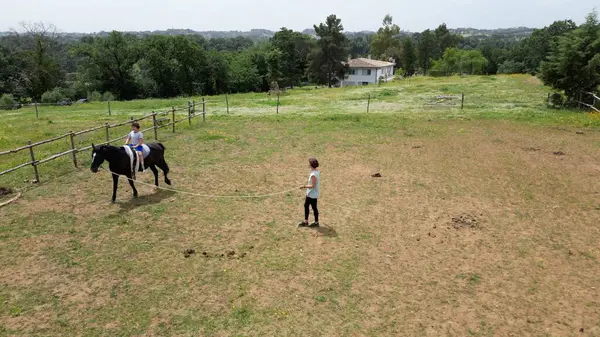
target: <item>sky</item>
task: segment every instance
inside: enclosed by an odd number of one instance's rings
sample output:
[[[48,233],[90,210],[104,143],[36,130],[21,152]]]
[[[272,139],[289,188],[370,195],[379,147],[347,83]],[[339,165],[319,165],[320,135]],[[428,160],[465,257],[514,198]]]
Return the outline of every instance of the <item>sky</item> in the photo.
[[[377,30],[384,16],[389,13],[403,30],[418,31],[436,27],[444,21],[450,28],[506,28],[523,26],[537,28],[546,26],[557,20],[571,19],[578,23],[583,22],[586,15],[599,4],[598,0],[385,0],[370,1],[366,0],[250,0],[172,0],[168,1],[148,0],[0,0],[0,31],[18,28],[20,22],[41,22],[53,24],[62,32],[134,31],[175,29],[212,30],[249,30],[255,28],[277,30],[282,27],[298,30],[302,30],[324,21],[329,14],[335,14],[341,19],[346,31]]]

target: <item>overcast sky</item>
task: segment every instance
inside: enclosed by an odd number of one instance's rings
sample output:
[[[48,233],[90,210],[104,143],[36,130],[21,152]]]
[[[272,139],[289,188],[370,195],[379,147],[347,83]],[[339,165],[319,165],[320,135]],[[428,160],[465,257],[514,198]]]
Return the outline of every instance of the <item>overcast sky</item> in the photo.
[[[21,21],[32,22],[41,21],[54,24],[62,32],[91,32],[117,30],[127,31],[150,30],[162,30],[172,28],[187,28],[197,30],[246,30],[257,28],[276,30],[284,26],[297,30],[302,30],[322,21],[331,13],[340,16],[346,31],[377,30],[386,13],[390,13],[403,30],[418,31],[435,27],[444,21],[451,28],[465,27],[482,28],[504,28],[521,26],[534,27],[543,27],[556,20],[571,19],[578,23],[583,22],[586,14],[599,4],[598,0],[401,0],[227,0],[172,0],[168,1],[150,0],[0,0],[0,31],[17,28]]]

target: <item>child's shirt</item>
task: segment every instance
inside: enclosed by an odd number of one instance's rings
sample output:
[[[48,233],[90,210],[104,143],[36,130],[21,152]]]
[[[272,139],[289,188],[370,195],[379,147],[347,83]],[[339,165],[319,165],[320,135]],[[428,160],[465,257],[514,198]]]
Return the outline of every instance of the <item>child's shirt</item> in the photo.
[[[138,131],[138,132],[131,131],[129,135],[130,140],[130,144],[138,146],[139,143],[140,138],[142,140],[144,139],[143,134],[143,133]]]

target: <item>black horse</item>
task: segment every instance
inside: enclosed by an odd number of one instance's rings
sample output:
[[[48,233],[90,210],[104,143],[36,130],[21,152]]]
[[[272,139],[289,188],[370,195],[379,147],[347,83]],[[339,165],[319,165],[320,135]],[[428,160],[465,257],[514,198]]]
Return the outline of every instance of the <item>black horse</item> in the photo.
[[[91,172],[97,173],[99,167],[105,160],[109,162],[109,169],[112,173],[113,181],[113,187],[112,202],[114,203],[116,199],[116,193],[119,179],[119,175],[123,175],[127,177],[130,184],[134,192],[133,196],[137,197],[138,193],[133,180],[130,159],[126,151],[123,147],[117,147],[109,145],[102,145],[97,147],[92,144],[92,157]],[[160,143],[147,144],[150,149],[150,154],[144,160],[144,167],[150,168],[154,174],[155,178],[155,185],[158,186],[158,174],[157,165],[164,173],[165,183],[171,186],[171,182],[168,177],[169,168],[164,158],[165,147]],[[134,150],[134,158],[137,159]]]

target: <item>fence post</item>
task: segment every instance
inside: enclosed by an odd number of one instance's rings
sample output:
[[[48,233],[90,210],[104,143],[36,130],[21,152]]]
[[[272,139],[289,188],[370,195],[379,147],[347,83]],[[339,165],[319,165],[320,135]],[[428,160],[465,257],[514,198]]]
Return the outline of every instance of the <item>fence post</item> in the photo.
[[[35,183],[39,183],[40,179],[39,180],[39,175],[36,161],[34,155],[33,147],[31,145],[31,140],[28,140],[29,149],[32,165],[34,169],[35,177]]]
[[[228,115],[229,113],[229,105],[228,100],[228,96],[227,93],[225,98],[226,98],[227,113]]]
[[[109,143],[110,139],[109,130],[110,126],[108,122],[107,122],[105,126],[105,130],[106,138],[107,145],[111,145]]]
[[[461,100],[461,111],[464,107],[464,97],[465,97],[464,93],[462,93]]]
[[[582,110],[582,105],[581,103],[583,98],[583,94],[580,90],[579,100],[578,104],[579,110]]]
[[[78,167],[76,153],[75,145],[74,140],[74,135],[73,131],[70,131],[70,138],[72,154],[73,163],[76,169]]]
[[[369,93],[368,100],[367,109],[367,113],[369,113],[370,109],[370,104],[371,96]]]
[[[202,111],[203,117],[203,122],[205,122],[206,114],[206,101],[204,97],[202,97],[203,113]]]
[[[154,137],[156,141],[157,139],[157,125],[156,118],[156,114],[153,110],[152,115],[153,125],[154,133]]]
[[[110,117],[111,115],[111,110],[110,101],[107,101],[108,107],[108,113]]]
[[[188,101],[188,120],[190,127],[191,125],[191,116],[192,106],[190,101]]]
[[[276,111],[277,115],[279,113],[280,99],[280,94],[278,91],[277,96],[277,106],[276,104],[277,108]]]
[[[39,119],[38,109],[37,102],[34,102],[35,111],[36,115],[36,118]]]
[[[552,105],[550,105],[551,99],[551,95],[552,94],[548,93],[547,98],[547,106],[548,108]]]
[[[175,108],[176,107],[172,106],[172,132],[175,133]]]
[[[192,102],[192,114],[195,115],[196,108],[196,104],[194,99]]]

